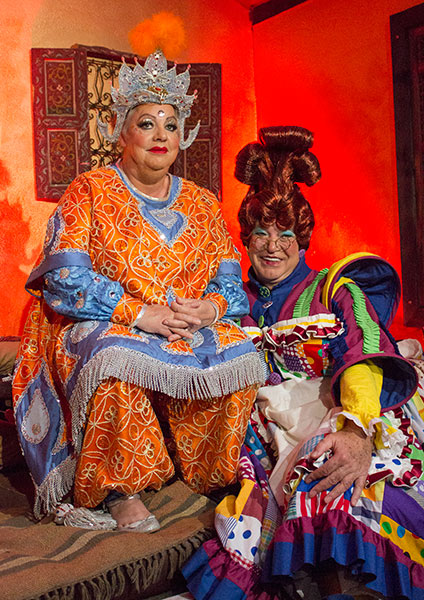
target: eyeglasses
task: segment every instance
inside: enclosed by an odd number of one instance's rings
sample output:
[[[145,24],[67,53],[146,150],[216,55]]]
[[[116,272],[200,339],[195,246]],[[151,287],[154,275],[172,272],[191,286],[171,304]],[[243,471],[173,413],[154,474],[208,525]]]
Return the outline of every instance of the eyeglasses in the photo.
[[[274,242],[275,246],[280,250],[286,250],[291,247],[295,240],[296,240],[296,236],[292,235],[285,235],[279,237],[275,239],[271,238],[267,235],[262,234],[258,233],[252,233],[250,238],[250,242],[256,250],[261,250],[269,246],[270,242]]]

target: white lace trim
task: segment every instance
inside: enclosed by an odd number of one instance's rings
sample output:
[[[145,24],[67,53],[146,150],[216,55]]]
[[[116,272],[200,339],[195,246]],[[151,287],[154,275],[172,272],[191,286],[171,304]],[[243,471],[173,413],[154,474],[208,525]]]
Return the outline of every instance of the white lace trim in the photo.
[[[355,423],[358,427],[362,429],[369,438],[375,434],[378,436],[378,440],[383,447],[379,448],[373,447],[377,458],[384,460],[391,459],[399,455],[402,451],[407,441],[405,436],[393,423],[389,426],[384,420],[379,417],[371,419],[367,428],[363,425],[358,416],[343,410],[335,415],[330,419],[330,426],[332,433],[338,430],[337,424],[341,415]],[[390,427],[393,431],[389,431]]]

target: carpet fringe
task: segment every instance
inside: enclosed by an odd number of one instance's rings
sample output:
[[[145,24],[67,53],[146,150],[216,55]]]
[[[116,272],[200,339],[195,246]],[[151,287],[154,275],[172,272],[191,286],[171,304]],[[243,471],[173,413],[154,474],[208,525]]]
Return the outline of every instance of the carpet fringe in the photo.
[[[157,581],[162,572],[167,580],[171,580],[200,545],[212,537],[215,533],[214,528],[206,528],[181,543],[177,546],[169,548],[165,552],[161,552],[143,559],[127,566],[127,571],[131,581],[135,586],[138,593],[144,591],[151,585]]]
[[[59,588],[28,599],[26,600],[73,600],[77,598],[84,600],[107,600],[124,599],[123,595],[128,586],[134,586],[137,592],[140,593],[159,581],[161,576],[171,580],[200,545],[212,537],[215,533],[214,527],[210,527],[196,533],[189,539],[183,541],[177,546],[130,563],[117,565],[112,569],[89,580],[82,581]]]

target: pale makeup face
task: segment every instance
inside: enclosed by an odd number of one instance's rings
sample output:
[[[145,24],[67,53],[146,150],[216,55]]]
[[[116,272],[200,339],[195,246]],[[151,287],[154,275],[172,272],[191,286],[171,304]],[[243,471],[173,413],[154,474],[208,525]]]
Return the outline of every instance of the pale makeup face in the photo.
[[[123,149],[122,159],[125,164],[131,163],[142,175],[144,171],[148,177],[150,171],[166,173],[175,160],[179,151],[180,132],[174,107],[170,105],[144,104],[134,108],[128,115],[120,137],[120,143]]]
[[[274,224],[265,228],[258,226],[255,227],[251,234],[247,248],[247,252],[249,257],[257,279],[261,284],[265,285],[270,289],[279,283],[290,275],[297,265],[299,261],[299,247],[294,235],[292,232],[279,230]]]

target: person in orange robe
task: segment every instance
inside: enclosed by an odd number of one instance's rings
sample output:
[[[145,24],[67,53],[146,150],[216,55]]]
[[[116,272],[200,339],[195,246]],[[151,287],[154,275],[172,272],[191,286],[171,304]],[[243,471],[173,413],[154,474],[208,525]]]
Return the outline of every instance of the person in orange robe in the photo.
[[[123,156],[116,164],[81,174],[71,183],[48,222],[43,251],[25,287],[34,297],[22,339],[13,385],[15,414],[22,446],[36,489],[34,515],[53,512],[71,490],[76,507],[95,508],[104,501],[120,529],[155,531],[160,525],[141,502],[139,491],[160,488],[177,473],[194,491],[205,494],[234,482],[241,448],[257,388],[263,380],[263,368],[253,345],[236,321],[248,312],[248,300],[242,288],[239,254],[229,235],[216,196],[202,187],[169,173],[179,149],[188,147],[198,131],[193,130],[184,141],[184,124],[194,98],[186,94],[190,78],[167,67],[166,58],[158,51],[132,69],[124,63],[119,75],[120,90],[112,90],[117,118],[112,135],[99,123],[104,136],[121,144]]]

